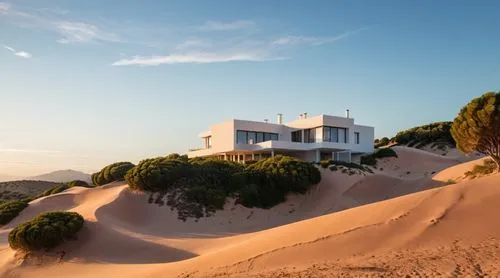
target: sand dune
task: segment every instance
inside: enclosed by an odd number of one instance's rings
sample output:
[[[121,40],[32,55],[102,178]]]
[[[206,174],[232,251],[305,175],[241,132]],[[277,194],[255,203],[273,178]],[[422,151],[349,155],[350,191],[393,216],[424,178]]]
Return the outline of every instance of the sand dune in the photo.
[[[93,189],[74,188],[62,193],[36,200],[11,223],[0,230],[0,257],[1,275],[7,277],[148,277],[305,277],[345,276],[382,275],[386,277],[415,276],[463,276],[500,275],[500,246],[498,241],[500,234],[500,221],[496,220],[500,202],[500,176],[496,175],[446,186],[432,172],[446,171],[459,172],[462,167],[449,168],[457,163],[456,158],[440,156],[397,146],[398,158],[386,159],[380,163],[387,169],[364,175],[349,175],[322,169],[322,182],[305,195],[288,196],[288,201],[269,210],[246,208],[229,201],[223,210],[210,217],[182,222],[169,207],[149,204],[147,194],[131,192],[125,184],[117,183]],[[83,215],[87,222],[77,241],[68,242],[47,255],[41,266],[25,263],[21,266],[8,246],[6,236],[12,227],[43,211],[57,209],[75,211]],[[60,263],[55,258],[62,249],[67,253]],[[407,170],[418,174],[402,175]]]

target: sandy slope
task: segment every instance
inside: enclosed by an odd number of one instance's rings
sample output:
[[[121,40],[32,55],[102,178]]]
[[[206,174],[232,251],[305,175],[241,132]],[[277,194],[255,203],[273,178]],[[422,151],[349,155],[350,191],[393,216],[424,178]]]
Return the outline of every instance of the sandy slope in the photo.
[[[224,211],[217,212],[213,217],[181,222],[169,208],[148,204],[146,195],[132,192],[124,184],[113,184],[93,189],[75,188],[63,193],[36,200],[11,223],[0,230],[0,264],[2,277],[166,277],[278,277],[302,277],[307,273],[310,277],[380,275],[390,277],[426,275],[450,277],[454,274],[499,276],[500,272],[499,248],[500,224],[496,215],[500,205],[500,176],[497,175],[444,187],[442,182],[433,179],[434,174],[457,163],[455,158],[436,155],[398,146],[398,158],[389,158],[380,163],[385,170],[366,175],[348,175],[323,169],[323,181],[306,195],[289,197],[288,201],[270,210],[251,209],[228,203]],[[57,209],[76,211],[85,216],[87,222],[77,241],[67,243],[44,258],[44,266],[27,265],[17,266],[13,251],[8,248],[6,237],[10,229],[40,212]],[[60,263],[47,263],[57,259],[59,249],[67,252]],[[434,189],[376,203],[371,203],[430,188]],[[456,168],[451,174],[458,174],[463,168]]]

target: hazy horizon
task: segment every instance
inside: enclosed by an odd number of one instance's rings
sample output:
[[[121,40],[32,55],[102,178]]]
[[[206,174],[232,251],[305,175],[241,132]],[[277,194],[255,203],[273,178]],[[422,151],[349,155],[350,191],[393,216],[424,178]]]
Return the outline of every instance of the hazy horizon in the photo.
[[[261,121],[266,118],[275,121],[276,113],[283,113],[285,122],[295,119],[299,113],[342,115],[347,107],[358,124],[375,126],[375,137],[391,136],[400,130],[436,121],[451,121],[465,103],[487,91],[498,91],[499,68],[497,14],[500,4],[497,0],[474,3],[467,1],[313,1],[254,1],[250,2],[224,1],[120,1],[119,5],[110,1],[20,0],[0,3],[0,71],[3,77],[0,83],[1,108],[0,127],[0,175],[26,177],[62,169],[72,169],[90,173],[114,161],[137,161],[174,152],[183,153],[202,144],[197,135],[212,124],[233,118]]]

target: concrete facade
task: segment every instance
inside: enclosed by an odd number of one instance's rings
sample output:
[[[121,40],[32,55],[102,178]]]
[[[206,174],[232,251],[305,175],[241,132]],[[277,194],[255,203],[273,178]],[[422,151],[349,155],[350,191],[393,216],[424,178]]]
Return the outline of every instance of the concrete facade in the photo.
[[[223,159],[242,162],[280,154],[295,156],[306,161],[317,161],[325,159],[341,160],[348,162],[358,158],[360,154],[374,152],[374,128],[355,124],[353,118],[324,115],[311,117],[303,116],[299,119],[285,124],[281,123],[281,116],[278,117],[278,123],[259,122],[233,119],[220,123],[211,126],[209,130],[199,134],[203,144],[202,148],[187,152],[189,158],[212,156]]]

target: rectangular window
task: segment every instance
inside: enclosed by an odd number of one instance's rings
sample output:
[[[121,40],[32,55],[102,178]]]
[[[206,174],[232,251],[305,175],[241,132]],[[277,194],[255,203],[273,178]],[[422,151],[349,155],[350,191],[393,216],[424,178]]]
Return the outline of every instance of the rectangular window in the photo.
[[[237,144],[247,144],[247,132],[245,131],[238,130],[237,133]]]
[[[250,144],[255,144],[256,142],[256,132],[252,132],[251,131],[247,132],[247,143]]]
[[[264,133],[262,132],[257,132],[256,135],[256,141],[257,143],[264,142]]]
[[[338,143],[339,141],[339,133],[338,131],[339,129],[335,127],[332,127],[331,130],[331,142]]]
[[[338,138],[340,143],[346,143],[346,129],[344,128],[339,128],[338,131]]]
[[[329,127],[323,127],[323,141],[326,142],[331,142],[331,128]]]
[[[307,129],[305,130],[304,131],[304,139],[306,143],[314,143],[316,140],[316,129]]]
[[[279,140],[278,135],[279,134],[271,133],[271,140],[279,141],[277,140]]]
[[[302,142],[302,130],[299,130],[292,132],[291,135],[292,142]]]
[[[360,144],[360,133],[358,132],[354,132],[355,143],[358,144]]]

